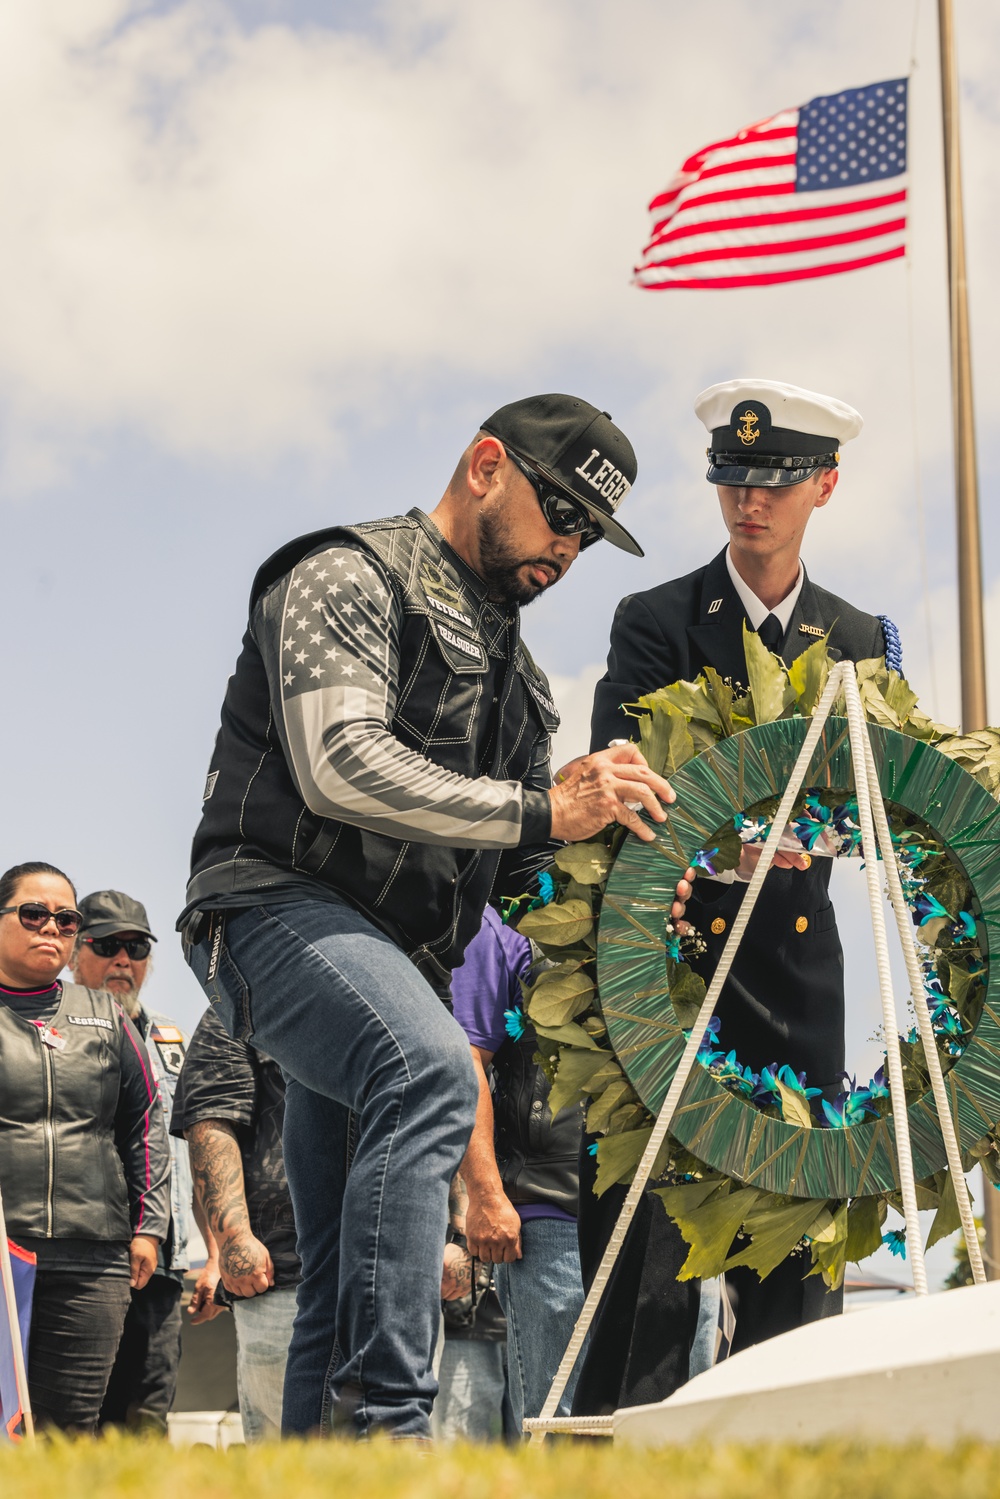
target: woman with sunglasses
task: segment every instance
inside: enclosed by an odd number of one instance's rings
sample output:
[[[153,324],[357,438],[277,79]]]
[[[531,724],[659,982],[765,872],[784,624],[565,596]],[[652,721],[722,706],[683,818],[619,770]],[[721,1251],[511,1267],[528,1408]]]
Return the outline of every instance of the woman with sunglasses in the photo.
[[[15,866],[0,877],[0,1178],[8,1235],[37,1258],[28,1359],[29,1392],[36,1422],[76,1432],[94,1433],[133,1287],[143,1287],[155,1269],[158,1243],[165,1237],[169,1220],[169,1147],[145,1046],[110,993],[58,980],[69,958],[82,920],[71,881],[53,865],[37,862]]]

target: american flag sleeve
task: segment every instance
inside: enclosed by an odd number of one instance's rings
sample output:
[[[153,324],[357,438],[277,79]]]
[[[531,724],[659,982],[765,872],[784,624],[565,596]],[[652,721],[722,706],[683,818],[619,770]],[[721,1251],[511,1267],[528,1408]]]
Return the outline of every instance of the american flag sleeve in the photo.
[[[386,570],[362,549],[339,545],[298,564],[266,593],[254,613],[252,630],[268,676],[275,721],[289,768],[303,801],[314,814],[357,826],[400,840],[469,848],[512,848],[521,842],[524,795],[520,782],[464,777],[449,771],[402,744],[390,731],[397,693],[402,610]]]

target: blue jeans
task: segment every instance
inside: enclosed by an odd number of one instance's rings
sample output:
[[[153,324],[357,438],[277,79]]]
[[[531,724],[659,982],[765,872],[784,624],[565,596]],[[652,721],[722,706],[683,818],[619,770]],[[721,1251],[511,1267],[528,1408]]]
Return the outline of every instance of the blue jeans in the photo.
[[[227,913],[221,941],[216,926],[188,953],[189,961],[229,1033],[276,1059],[286,1076],[283,1146],[303,1274],[287,1366],[283,1407],[283,1432],[296,1435],[329,1430],[361,1438],[380,1428],[405,1437],[426,1437],[436,1385],[431,1368],[437,1330],[449,1184],[462,1159],[474,1120],[478,1092],[465,1034],[403,952],[346,902],[324,900],[245,908]]]
[[[542,1217],[522,1222],[522,1260],[494,1265],[494,1284],[507,1320],[508,1379],[512,1409],[518,1431],[522,1430],[524,1419],[538,1417],[584,1303],[576,1222]],[[582,1353],[555,1414],[569,1416],[579,1368],[583,1358]]]
[[[432,1416],[432,1432],[436,1441],[486,1442],[502,1440],[505,1434],[507,1406],[507,1380],[504,1343],[471,1339],[444,1338],[439,1370],[439,1390]]]
[[[266,1439],[277,1439],[281,1433],[283,1389],[287,1357],[296,1309],[296,1289],[292,1287],[276,1287],[254,1298],[234,1300],[233,1305],[237,1342],[237,1377],[240,1411],[245,1441],[249,1443]]]

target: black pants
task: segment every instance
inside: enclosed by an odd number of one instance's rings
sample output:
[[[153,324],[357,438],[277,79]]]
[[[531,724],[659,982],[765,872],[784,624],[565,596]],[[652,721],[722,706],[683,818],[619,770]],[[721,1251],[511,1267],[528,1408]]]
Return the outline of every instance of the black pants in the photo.
[[[129,1304],[130,1290],[127,1276],[81,1271],[38,1268],[34,1289],[28,1359],[28,1386],[35,1422],[74,1432],[94,1434]]]
[[[678,1281],[676,1277],[690,1249],[658,1198],[646,1191],[638,1205],[590,1333],[590,1340],[576,1389],[573,1410],[576,1415],[603,1415],[621,1407],[663,1401],[688,1380],[689,1355],[697,1324],[701,1281]],[[828,1292],[820,1276],[803,1279],[810,1267],[809,1257],[791,1256],[761,1282],[754,1271],[740,1268],[725,1275],[737,1315],[733,1353],[809,1322],[843,1311],[843,1292]],[[612,1188],[599,1199],[591,1191],[597,1165],[584,1149],[582,1157],[579,1231],[584,1284],[589,1290],[624,1200],[626,1187]]]
[[[182,1321],[182,1284],[164,1275],[154,1274],[143,1290],[133,1290],[121,1340],[100,1413],[101,1425],[112,1424],[166,1433],[167,1416],[173,1404],[180,1356]]]

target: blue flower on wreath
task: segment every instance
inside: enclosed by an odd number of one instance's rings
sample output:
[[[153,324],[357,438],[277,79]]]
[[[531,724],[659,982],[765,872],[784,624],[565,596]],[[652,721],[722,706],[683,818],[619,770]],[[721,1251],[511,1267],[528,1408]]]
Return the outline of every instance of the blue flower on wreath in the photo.
[[[872,1093],[869,1088],[857,1088],[855,1079],[852,1078],[848,1089],[841,1093],[831,1102],[823,1098],[821,1105],[826,1121],[831,1128],[849,1128],[863,1123],[868,1113],[875,1114],[876,1110],[872,1106]]]
[[[596,1158],[598,1154],[598,1141],[595,1140],[591,1145],[587,1147],[587,1153],[592,1157]]]
[[[544,906],[553,900],[555,893],[555,883],[552,875],[547,871],[543,871],[537,875],[537,881],[539,892]]]
[[[665,938],[665,947],[667,958],[674,961],[679,961],[681,954],[681,944],[679,936],[674,932],[670,931]]]
[[[702,870],[710,876],[715,876],[717,872],[711,860],[720,852],[717,846],[709,850],[700,850],[696,852],[691,861],[693,866]]]
[[[882,1236],[882,1242],[889,1250],[892,1255],[904,1259],[906,1258],[906,1232],[905,1228],[891,1230]]]
[[[726,1054],[719,1052],[714,1053],[709,1068],[712,1076],[731,1092],[739,1096],[752,1100],[759,1081],[758,1076],[748,1067],[741,1067],[736,1056],[735,1049]]]
[[[890,1090],[885,1068],[885,1064],[881,1064],[868,1085],[868,1091],[872,1099],[886,1099],[890,1097]]]
[[[513,1008],[503,1012],[506,1032],[512,1040],[518,1041],[523,1037],[526,1027],[526,1020],[523,1008],[518,1005]]]
[[[965,1029],[957,1012],[946,1004],[941,1004],[932,1014],[932,1024],[936,1036],[944,1041],[950,1055],[959,1055],[965,1048]]]
[[[757,1084],[752,1096],[752,1101],[759,1107],[776,1107],[780,1109],[781,1101],[781,1095],[777,1085],[778,1063],[773,1063],[762,1068],[757,1080]]]
[[[695,1059],[704,1067],[710,1068],[716,1060],[723,1058],[723,1053],[716,1050],[721,1024],[720,1017],[713,1016],[701,1040]]]
[[[826,824],[801,815],[792,826],[794,834],[807,850],[811,852],[816,843],[826,830]]]
[[[917,896],[913,906],[914,914],[920,926],[936,918],[943,918],[950,922],[952,921],[950,914],[940,901],[925,891]]]
[[[961,940],[968,940],[972,941],[976,939],[976,927],[974,919],[970,912],[962,911],[958,916],[956,925],[961,928]]]

